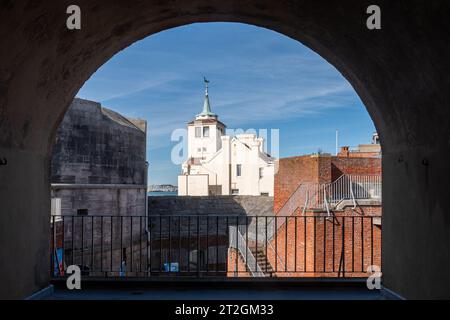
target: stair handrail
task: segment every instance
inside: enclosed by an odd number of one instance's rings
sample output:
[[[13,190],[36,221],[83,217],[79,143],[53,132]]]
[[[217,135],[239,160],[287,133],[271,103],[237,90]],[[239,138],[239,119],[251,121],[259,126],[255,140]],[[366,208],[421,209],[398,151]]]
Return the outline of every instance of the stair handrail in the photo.
[[[274,254],[279,261],[280,263],[281,261],[281,265],[285,265],[284,260],[280,257],[278,253],[275,249],[271,243],[271,241],[267,241],[268,247],[270,247],[270,248],[274,253]],[[277,271],[276,269],[275,272]]]
[[[248,243],[247,242],[241,233],[238,227],[234,226],[229,226],[229,235],[230,239],[229,243],[229,247],[234,248],[238,250],[245,264],[253,277],[265,277],[264,273],[260,267],[256,259],[251,251],[248,247]],[[237,255],[235,259],[238,259]],[[253,264],[253,267],[250,265]]]

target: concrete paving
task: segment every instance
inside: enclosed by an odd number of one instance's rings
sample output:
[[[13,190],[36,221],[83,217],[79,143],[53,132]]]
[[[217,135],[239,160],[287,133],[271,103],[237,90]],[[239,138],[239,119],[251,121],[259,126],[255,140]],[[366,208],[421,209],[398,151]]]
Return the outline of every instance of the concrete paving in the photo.
[[[381,300],[385,298],[379,290],[371,290],[361,287],[327,287],[313,288],[309,287],[291,288],[233,288],[207,288],[203,287],[195,288],[186,287],[168,288],[165,285],[160,288],[130,287],[125,288],[118,285],[117,287],[90,287],[79,290],[69,290],[61,286],[55,286],[53,294],[45,297],[45,300]]]

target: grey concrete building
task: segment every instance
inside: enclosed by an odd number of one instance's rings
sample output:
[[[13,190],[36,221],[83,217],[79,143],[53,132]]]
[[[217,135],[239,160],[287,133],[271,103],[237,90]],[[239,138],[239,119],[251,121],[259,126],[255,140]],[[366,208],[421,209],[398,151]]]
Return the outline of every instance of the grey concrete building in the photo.
[[[75,215],[146,215],[146,187],[147,183],[146,152],[146,128],[147,124],[145,120],[129,118],[103,107],[96,102],[75,98],[65,116],[58,129],[52,155],[51,176],[52,214]]]

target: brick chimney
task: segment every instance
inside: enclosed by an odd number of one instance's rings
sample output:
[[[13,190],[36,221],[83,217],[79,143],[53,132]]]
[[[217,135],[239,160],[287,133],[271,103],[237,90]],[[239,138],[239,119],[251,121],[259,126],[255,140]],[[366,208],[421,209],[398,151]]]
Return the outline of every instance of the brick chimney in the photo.
[[[338,154],[338,157],[349,157],[349,146],[343,146]]]

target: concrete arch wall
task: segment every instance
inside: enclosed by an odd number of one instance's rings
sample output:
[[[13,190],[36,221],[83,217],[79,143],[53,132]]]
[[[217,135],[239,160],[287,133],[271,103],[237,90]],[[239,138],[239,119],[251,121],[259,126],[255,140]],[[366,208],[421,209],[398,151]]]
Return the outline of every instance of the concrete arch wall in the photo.
[[[115,1],[77,0],[82,12],[82,30],[70,31],[65,28],[66,10],[71,1],[5,0],[0,3],[0,158],[7,158],[8,164],[0,167],[0,262],[0,297],[16,298],[25,296],[48,284],[49,194],[49,155],[56,129],[75,94],[92,73],[116,53],[138,40],[162,30],[194,22],[223,21],[248,23],[278,31],[308,46],[330,62],[349,80],[361,98],[375,123],[383,144],[384,215],[383,220],[383,268],[385,285],[408,298],[450,297],[450,277],[446,273],[450,258],[450,215],[447,209],[449,171],[447,166],[450,142],[450,95],[448,75],[450,71],[448,32],[450,5],[446,0],[429,2],[418,0],[400,1],[378,0],[377,4],[382,8],[382,30],[370,31],[366,28],[366,9],[374,1],[358,0],[329,1],[259,0],[189,0],[159,1],[119,0]]]

